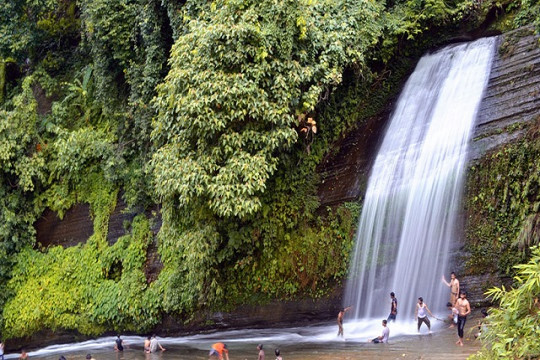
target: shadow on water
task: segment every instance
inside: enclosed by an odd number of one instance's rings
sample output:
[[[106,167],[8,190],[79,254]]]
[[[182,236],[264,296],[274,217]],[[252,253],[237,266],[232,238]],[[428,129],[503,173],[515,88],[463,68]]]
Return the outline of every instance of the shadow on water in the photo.
[[[260,343],[264,344],[267,359],[274,359],[274,349],[279,348],[284,359],[289,360],[331,360],[366,359],[465,359],[480,348],[480,343],[474,339],[473,333],[476,328],[475,316],[468,320],[465,330],[465,347],[455,346],[457,337],[455,328],[451,329],[441,321],[432,320],[432,334],[428,333],[424,324],[419,334],[416,330],[416,324],[411,320],[388,324],[391,331],[389,344],[369,344],[367,340],[381,334],[381,319],[372,319],[356,323],[345,323],[345,340],[337,337],[337,326],[333,324],[323,324],[316,326],[274,329],[248,329],[178,337],[159,338],[160,343],[168,350],[152,354],[144,354],[143,349],[144,336],[122,336],[126,348],[124,352],[113,352],[115,337],[106,337],[80,343],[56,345],[37,350],[29,353],[31,359],[56,360],[63,354],[68,360],[84,360],[87,353],[91,353],[96,360],[197,360],[208,359],[208,351],[214,342],[222,341],[228,344],[231,360],[243,359],[256,359],[258,353],[256,346]],[[6,359],[17,359],[19,354],[7,354]]]

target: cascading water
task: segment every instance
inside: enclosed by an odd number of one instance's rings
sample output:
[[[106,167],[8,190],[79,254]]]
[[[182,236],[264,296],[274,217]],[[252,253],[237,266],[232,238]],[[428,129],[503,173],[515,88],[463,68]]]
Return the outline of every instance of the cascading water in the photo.
[[[408,80],[400,96],[382,144],[371,171],[358,228],[355,251],[353,255],[344,302],[345,307],[352,305],[355,319],[387,316],[390,308],[389,292],[394,291],[399,302],[398,319],[412,319],[417,298],[422,296],[434,311],[442,309],[448,300],[448,288],[441,283],[441,277],[447,268],[449,250],[458,235],[456,228],[457,215],[459,211],[468,144],[474,126],[477,110],[489,77],[494,46],[496,38],[484,38],[471,43],[454,45],[423,57]]]

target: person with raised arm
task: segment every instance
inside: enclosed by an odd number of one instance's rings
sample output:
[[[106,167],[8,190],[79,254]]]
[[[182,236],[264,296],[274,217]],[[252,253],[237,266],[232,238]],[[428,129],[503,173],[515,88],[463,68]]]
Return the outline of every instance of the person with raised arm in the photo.
[[[458,298],[458,296],[460,292],[460,285],[459,281],[456,277],[455,272],[451,272],[450,278],[450,282],[447,282],[445,276],[444,278],[444,274],[442,277],[442,281],[446,286],[450,287],[450,298],[449,302],[454,306]]]
[[[339,312],[337,318],[338,329],[338,333],[337,336],[339,336],[343,337],[343,319],[346,312],[351,309],[351,306],[348,307],[344,308],[342,308]]]

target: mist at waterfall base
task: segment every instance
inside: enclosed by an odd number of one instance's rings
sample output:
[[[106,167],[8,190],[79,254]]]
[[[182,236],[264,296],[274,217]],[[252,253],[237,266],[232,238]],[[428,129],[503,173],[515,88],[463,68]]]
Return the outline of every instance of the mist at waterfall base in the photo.
[[[432,311],[444,311],[449,298],[449,288],[442,283],[442,274],[449,278],[449,251],[460,235],[458,224],[468,145],[474,129],[476,116],[489,76],[496,38],[484,38],[471,43],[454,45],[422,57],[399,97],[384,138],[371,171],[360,217],[354,255],[351,260],[351,266],[343,306],[353,306],[354,318],[358,319],[387,316],[390,308],[390,292],[395,292],[398,303],[398,319],[413,314],[418,297],[422,297]]]
[[[389,344],[374,344],[367,341],[381,334],[381,319],[356,324],[345,321],[345,340],[336,337],[337,327],[336,323],[311,326],[268,329],[249,329],[179,337],[158,337],[160,344],[166,348],[165,352],[146,354],[143,350],[144,336],[122,336],[126,349],[122,352],[113,351],[116,337],[111,336],[73,344],[60,344],[29,352],[30,359],[57,360],[62,354],[69,360],[85,360],[86,354],[90,353],[95,360],[207,360],[210,347],[214,342],[225,342],[229,349],[229,359],[257,359],[256,344],[263,343],[267,359],[273,359],[274,349],[279,348],[284,359],[289,360],[349,360],[394,359],[398,358],[413,359],[465,359],[480,348],[479,342],[468,340],[465,347],[457,347],[454,343],[456,334],[454,329],[447,329],[447,325],[440,322],[434,322],[433,333],[429,335],[424,328],[419,336],[416,330],[416,326],[412,320],[390,324],[391,331]],[[5,359],[17,359],[20,354],[8,354]],[[356,335],[349,335],[353,329]],[[475,327],[472,320],[471,327]]]
[[[477,342],[468,342],[464,348],[454,346],[455,334],[442,321],[432,320],[432,334],[428,335],[425,325],[418,334],[413,312],[417,297],[422,296],[438,318],[446,318],[449,289],[441,283],[441,275],[447,271],[448,254],[451,244],[457,236],[456,229],[467,149],[478,105],[488,78],[495,38],[488,38],[465,44],[454,45],[422,58],[406,84],[397,104],[371,173],[365,198],[344,303],[354,307],[345,316],[345,339],[337,337],[337,323],[333,322],[301,327],[237,330],[159,339],[168,351],[148,355],[143,352],[144,337],[138,336],[123,336],[128,346],[124,352],[112,352],[115,337],[106,337],[79,343],[52,346],[28,353],[33,359],[56,360],[62,354],[70,360],[83,360],[88,352],[99,360],[168,360],[207,359],[211,344],[219,341],[228,343],[231,359],[256,358],[256,344],[264,343],[267,357],[272,358],[274,349],[280,348],[285,359],[292,360],[309,358],[313,360],[367,359],[415,356],[424,359],[463,359],[480,347]],[[380,345],[367,342],[382,333],[381,320],[387,317],[390,309],[389,291],[394,291],[399,301],[397,321],[389,323],[391,343]],[[18,354],[7,354],[6,359],[18,358]],[[466,328],[472,329],[475,323],[471,320]]]

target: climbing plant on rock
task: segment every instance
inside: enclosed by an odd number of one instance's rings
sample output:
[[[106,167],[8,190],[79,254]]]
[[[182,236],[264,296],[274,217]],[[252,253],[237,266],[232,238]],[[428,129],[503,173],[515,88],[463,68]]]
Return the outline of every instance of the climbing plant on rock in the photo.
[[[163,84],[159,85],[155,104],[158,114],[153,125],[152,137],[158,149],[153,158],[152,165],[157,194],[163,199],[170,199],[182,207],[200,201],[219,217],[244,217],[259,210],[261,206],[260,194],[265,191],[267,181],[275,171],[280,153],[287,150],[297,140],[298,134],[296,128],[301,115],[312,111],[325,91],[341,82],[343,67],[354,63],[361,72],[365,63],[365,53],[381,34],[382,26],[378,20],[383,7],[372,1],[279,1],[217,1],[186,24],[186,33],[179,37],[172,49],[170,60],[171,69]]]

